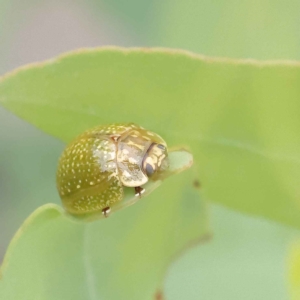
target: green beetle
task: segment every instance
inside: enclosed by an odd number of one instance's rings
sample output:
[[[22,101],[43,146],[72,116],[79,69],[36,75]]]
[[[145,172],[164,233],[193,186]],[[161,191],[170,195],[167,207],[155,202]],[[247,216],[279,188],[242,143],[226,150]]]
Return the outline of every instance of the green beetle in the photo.
[[[114,204],[122,200],[124,195],[124,187],[131,187],[135,189],[136,196],[140,196],[144,191],[143,186],[150,178],[154,179],[157,175],[168,167],[167,152],[167,146],[164,140],[158,135],[139,126],[132,123],[123,124],[113,124],[100,126],[86,131],[69,144],[63,152],[60,158],[57,173],[57,188],[65,208],[71,215],[80,215],[99,211],[103,213],[106,218],[109,215],[110,209]]]

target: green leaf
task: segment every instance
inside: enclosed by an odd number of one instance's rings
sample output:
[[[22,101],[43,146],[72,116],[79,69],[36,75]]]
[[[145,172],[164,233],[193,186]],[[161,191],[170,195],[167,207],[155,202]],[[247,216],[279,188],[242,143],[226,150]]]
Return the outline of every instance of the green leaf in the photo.
[[[170,262],[183,250],[193,243],[199,242],[207,233],[208,229],[204,203],[200,201],[198,191],[191,186],[194,179],[194,172],[188,171],[177,176],[173,176],[155,192],[128,209],[117,212],[107,219],[89,223],[70,221],[59,206],[50,204],[41,207],[31,215],[16,235],[9,248],[2,267],[2,279],[0,283],[0,299],[13,300],[24,300],[41,299],[45,300],[62,299],[80,300],[85,299],[130,299],[134,300],[153,299],[157,290],[161,285]]]
[[[298,242],[292,245],[289,258],[289,285],[291,297],[292,300],[296,300],[300,299],[300,243]]]
[[[134,122],[158,133],[168,142],[169,146],[180,145],[187,145],[194,155],[196,167],[200,173],[200,183],[207,198],[239,211],[261,216],[300,228],[299,181],[300,141],[298,131],[300,127],[299,85],[300,73],[299,64],[290,62],[266,63],[211,59],[179,51],[134,49],[128,50],[113,48],[86,50],[68,54],[42,64],[32,65],[13,72],[2,79],[0,83],[0,103],[8,109],[45,131],[65,141],[70,141],[74,136],[95,125],[116,122]]]

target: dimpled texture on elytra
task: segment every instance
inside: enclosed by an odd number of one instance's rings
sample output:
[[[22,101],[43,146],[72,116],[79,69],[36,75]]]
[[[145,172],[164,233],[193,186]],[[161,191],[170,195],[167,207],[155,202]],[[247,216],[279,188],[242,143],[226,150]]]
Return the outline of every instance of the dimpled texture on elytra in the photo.
[[[83,133],[67,146],[60,159],[57,174],[57,187],[64,206],[69,213],[74,214],[83,214],[101,210],[105,208],[110,207],[115,203],[123,199],[123,187],[120,176],[123,171],[120,167],[121,166],[117,159],[118,143],[118,139],[121,139],[134,131],[142,138],[146,141],[152,140],[154,142],[165,144],[161,137],[134,124],[130,123],[98,126],[88,130]],[[133,151],[130,154],[135,155]]]
[[[102,209],[106,207],[111,206],[114,202],[122,200],[123,196],[123,188],[118,176],[118,171],[116,163],[116,145],[114,141],[108,137],[99,135],[100,131],[98,130],[96,136],[92,131],[79,137],[65,149],[60,159],[59,166],[57,173],[57,185],[59,193],[67,210],[71,213],[86,213]]]

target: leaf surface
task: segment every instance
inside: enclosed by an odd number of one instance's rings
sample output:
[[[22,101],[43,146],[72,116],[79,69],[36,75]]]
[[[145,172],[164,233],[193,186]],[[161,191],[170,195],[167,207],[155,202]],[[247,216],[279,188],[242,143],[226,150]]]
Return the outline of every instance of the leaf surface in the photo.
[[[300,245],[299,241],[293,243],[291,249],[289,257],[289,285],[291,298],[292,300],[296,300],[300,298]]]
[[[134,122],[158,133],[168,142],[169,146],[182,145],[189,147],[193,154],[205,196],[209,199],[239,211],[261,216],[300,228],[300,190],[298,182],[300,177],[300,141],[298,133],[300,126],[300,86],[300,71],[299,64],[294,62],[262,63],[254,61],[243,61],[212,59],[180,51],[157,49],[131,49],[106,48],[78,51],[41,64],[32,65],[16,71],[2,78],[0,85],[0,103],[8,109],[46,132],[67,142],[86,129],[99,124],[118,122]]]
[[[193,175],[191,171],[170,178],[155,192],[133,206],[119,212],[114,213],[110,218],[90,223],[78,222],[71,221],[58,205],[50,204],[41,207],[31,215],[21,228],[11,243],[2,266],[2,279],[0,283],[0,299],[14,300],[49,299],[70,299],[74,300],[91,299],[153,299],[156,292],[161,285],[170,262],[185,249],[198,242],[207,235],[208,227],[204,202],[200,201],[198,191],[190,185]]]

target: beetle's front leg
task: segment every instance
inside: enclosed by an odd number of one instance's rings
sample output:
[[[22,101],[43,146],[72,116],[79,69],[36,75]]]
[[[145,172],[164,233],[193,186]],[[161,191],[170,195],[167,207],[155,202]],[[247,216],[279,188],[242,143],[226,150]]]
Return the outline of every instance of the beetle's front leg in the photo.
[[[102,213],[106,219],[110,214],[111,210],[111,208],[110,207],[104,207],[106,208],[102,209]]]
[[[145,189],[139,186],[134,188],[135,190],[135,196],[139,196],[140,199],[141,197],[141,196],[145,191]]]

